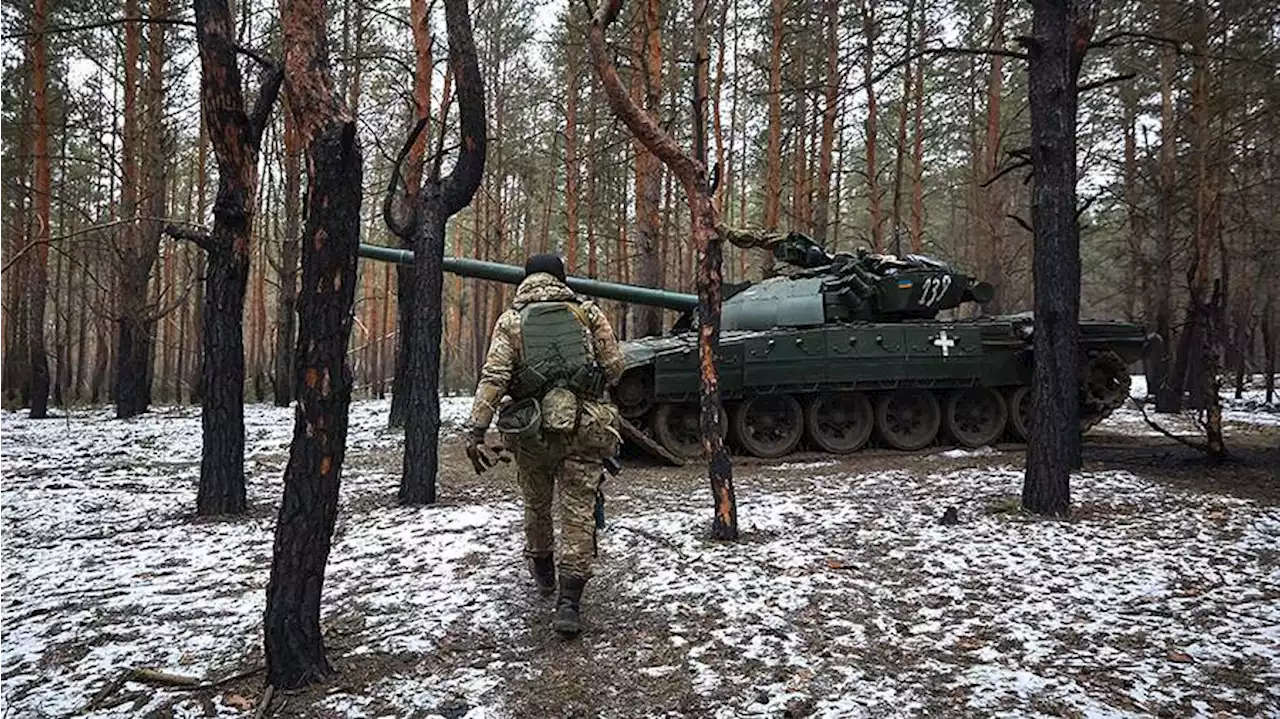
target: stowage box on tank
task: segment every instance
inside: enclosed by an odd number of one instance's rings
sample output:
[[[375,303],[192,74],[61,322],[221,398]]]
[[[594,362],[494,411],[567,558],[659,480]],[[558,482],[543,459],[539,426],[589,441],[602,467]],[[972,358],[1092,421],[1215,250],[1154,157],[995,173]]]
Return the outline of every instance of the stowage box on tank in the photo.
[[[859,450],[875,437],[886,446],[913,451],[941,441],[979,448],[1008,436],[1020,442],[1028,437],[1033,321],[1030,313],[943,321],[938,314],[968,302],[984,303],[993,296],[993,288],[936,260],[914,255],[899,257],[860,252],[829,255],[806,236],[793,233],[770,247],[783,274],[752,284],[725,287],[718,367],[723,404],[722,424],[731,443],[739,451],[767,459],[785,456],[804,446],[841,455]],[[675,457],[690,458],[701,454],[698,414],[699,379],[695,295],[570,277],[568,285],[581,294],[681,310],[670,335],[623,342],[627,370],[612,395],[635,439],[648,446],[655,442]],[[1141,326],[1125,322],[1081,321],[1081,431],[1112,413],[1129,394],[1128,365],[1141,358],[1147,339]],[[445,271],[516,284],[524,277],[522,268],[446,257]],[[401,262],[412,261],[410,252],[361,245],[361,256]]]

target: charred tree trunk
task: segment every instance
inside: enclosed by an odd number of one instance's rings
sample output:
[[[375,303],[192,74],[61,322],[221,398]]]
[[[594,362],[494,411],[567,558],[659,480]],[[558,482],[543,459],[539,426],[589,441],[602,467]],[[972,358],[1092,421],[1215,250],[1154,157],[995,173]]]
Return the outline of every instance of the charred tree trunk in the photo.
[[[336,516],[353,380],[345,356],[351,332],[362,199],[362,159],[354,120],[330,82],[325,35],[325,0],[285,0],[282,4],[288,106],[308,155],[307,219],[302,237],[302,278],[296,363],[298,376],[295,426],[276,530],[265,617],[265,647],[268,684],[288,690],[330,675],[319,624],[322,584]]]
[[[397,307],[397,332],[389,423],[390,427],[405,427],[411,397],[411,374],[414,369],[409,361],[409,354],[414,332],[412,310],[415,301],[413,267],[396,266]],[[432,75],[432,47],[428,9],[428,0],[410,0],[411,21],[415,51],[414,97],[418,119],[425,122],[430,115]],[[412,145],[405,170],[406,196],[412,198],[419,188],[423,174],[423,165],[431,128],[427,126]],[[401,245],[412,250],[412,237],[400,237]]]
[[[47,23],[47,8],[45,0],[34,0],[32,8],[32,26],[35,33],[31,47],[32,68],[34,131],[34,176],[32,198],[34,209],[36,235],[30,239],[36,243],[28,260],[30,269],[26,279],[29,295],[27,305],[29,326],[30,398],[30,418],[46,418],[50,386],[50,374],[44,334],[45,312],[48,278],[48,249],[51,238],[51,167],[48,146],[48,125],[47,40],[43,30]]]
[[[1035,230],[1034,279],[1034,353],[1032,423],[1022,498],[1023,508],[1040,515],[1067,516],[1070,511],[1069,473],[1080,465],[1079,379],[1079,314],[1081,265],[1076,197],[1076,121],[1078,102],[1077,80],[1094,21],[1092,2],[1034,0],[1033,36],[1024,40],[1028,48],[1033,170],[1032,220]]]
[[[684,153],[669,134],[630,98],[606,50],[605,31],[621,11],[621,0],[610,0],[598,8],[592,20],[590,34],[592,59],[613,113],[626,124],[635,137],[653,152],[683,184],[691,215],[692,231],[698,254],[700,402],[704,449],[707,455],[710,485],[715,505],[712,532],[716,538],[732,540],[738,537],[736,503],[732,481],[732,466],[719,430],[720,404],[716,358],[718,351],[722,246],[718,230],[718,209],[714,204],[706,167],[707,145],[706,124],[707,102],[709,95],[708,0],[696,0],[693,7],[694,25],[695,78],[693,99],[695,151],[692,157]]]
[[[409,211],[402,218],[393,204],[399,184],[399,166],[415,143],[427,120],[420,119],[396,163],[384,206],[384,218],[390,230],[399,237],[407,238],[415,255],[411,273],[414,303],[408,319],[414,330],[408,345],[409,380],[403,470],[398,496],[402,504],[433,504],[436,499],[436,479],[438,472],[440,351],[442,336],[443,261],[447,220],[468,205],[482,182],[486,155],[486,134],[483,79],[481,75],[466,0],[444,0],[450,66],[456,81],[460,112],[461,153],[450,175],[440,179],[440,152],[421,187],[415,187],[408,198]]]
[[[201,93],[204,116],[219,168],[219,184],[212,233],[193,232],[169,226],[168,233],[194,241],[207,253],[201,324],[202,367],[201,372],[202,432],[203,442],[197,513],[201,515],[239,514],[245,510],[243,403],[244,370],[243,315],[260,141],[283,76],[278,66],[267,75],[252,113],[246,112],[237,60],[231,14],[226,0],[196,0],[197,35],[202,71]]]

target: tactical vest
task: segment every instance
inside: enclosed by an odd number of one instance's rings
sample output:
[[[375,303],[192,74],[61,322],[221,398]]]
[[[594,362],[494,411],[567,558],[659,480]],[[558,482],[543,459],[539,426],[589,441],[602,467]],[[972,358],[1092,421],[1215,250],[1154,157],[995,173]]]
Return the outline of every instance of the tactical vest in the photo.
[[[511,393],[516,400],[528,397],[540,398],[553,388],[566,388],[580,399],[597,398],[603,391],[604,375],[598,369],[590,346],[589,327],[584,311],[575,302],[538,302],[527,305],[520,311],[521,327],[521,353]]]

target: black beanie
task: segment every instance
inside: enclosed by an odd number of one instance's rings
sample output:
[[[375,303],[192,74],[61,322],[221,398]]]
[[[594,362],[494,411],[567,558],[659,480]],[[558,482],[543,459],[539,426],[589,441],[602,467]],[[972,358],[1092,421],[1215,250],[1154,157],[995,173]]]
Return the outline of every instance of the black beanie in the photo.
[[[554,254],[536,254],[528,258],[525,267],[525,277],[538,273],[545,273],[553,275],[563,282],[566,277],[563,262],[559,256]]]

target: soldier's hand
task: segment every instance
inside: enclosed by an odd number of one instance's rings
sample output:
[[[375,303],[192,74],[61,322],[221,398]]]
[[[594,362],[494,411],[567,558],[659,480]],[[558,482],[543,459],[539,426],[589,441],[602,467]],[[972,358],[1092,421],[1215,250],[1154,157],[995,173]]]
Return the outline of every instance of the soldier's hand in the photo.
[[[486,430],[482,428],[472,428],[469,433],[465,448],[466,453],[476,473],[481,475],[495,464],[496,460],[487,450],[484,446],[484,441]]]

